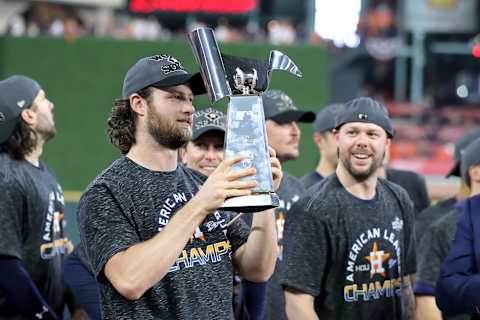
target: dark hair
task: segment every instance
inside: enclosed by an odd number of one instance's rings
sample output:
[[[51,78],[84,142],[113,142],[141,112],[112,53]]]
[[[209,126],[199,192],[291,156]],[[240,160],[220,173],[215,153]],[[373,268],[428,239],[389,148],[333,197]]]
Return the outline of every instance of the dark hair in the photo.
[[[462,177],[465,183],[468,187],[470,190],[471,188],[471,179],[470,174],[468,169],[465,173],[466,174]]]
[[[130,105],[130,100],[128,99],[119,99],[115,101],[111,111],[111,114],[107,121],[107,133],[112,144],[114,145],[124,154],[128,153],[132,145],[136,142],[135,138],[136,124],[136,116]],[[151,86],[137,92],[143,99],[147,100],[147,103],[150,103],[152,92]]]
[[[38,137],[35,131],[26,123],[21,118],[15,128],[13,132],[6,142],[0,146],[0,152],[4,152],[8,153],[11,157],[15,159],[20,160],[24,159],[27,154],[31,153],[37,144]]]

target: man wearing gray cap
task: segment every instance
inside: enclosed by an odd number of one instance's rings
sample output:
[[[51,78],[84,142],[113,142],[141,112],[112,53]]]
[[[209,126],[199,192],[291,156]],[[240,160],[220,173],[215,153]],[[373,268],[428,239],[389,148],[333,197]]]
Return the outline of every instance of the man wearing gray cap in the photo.
[[[225,117],[222,112],[211,108],[207,108],[193,113],[192,134],[191,141],[187,142],[184,148],[180,148],[180,154],[182,161],[186,166],[203,174],[208,177],[218,166],[223,159],[225,130]]]
[[[63,192],[56,178],[48,167],[40,160],[44,144],[54,137],[56,132],[53,116],[53,103],[48,100],[44,91],[36,81],[25,76],[15,75],[0,81],[0,189],[2,193],[0,200],[0,267],[2,271],[0,277],[0,319],[62,319],[65,302],[69,303],[70,312],[76,320],[82,318],[84,314],[81,310],[75,308],[73,299],[67,299],[71,292],[64,284],[62,270],[63,257],[72,250],[72,243],[65,237],[63,229],[64,223],[63,219],[64,201]]]
[[[99,283],[103,319],[231,319],[233,315],[232,304],[233,264],[242,276],[253,281],[266,281],[274,270],[276,245],[273,209],[254,215],[251,232],[240,218],[228,225],[232,214],[218,210],[228,197],[250,195],[257,181],[241,181],[240,178],[253,175],[256,171],[251,168],[231,171],[232,165],[244,159],[241,155],[222,161],[208,178],[178,163],[178,149],[190,141],[194,95],[204,93],[205,89],[198,74],[192,75],[185,70],[179,60],[165,53],[140,59],[126,74],[121,99],[115,102],[109,119],[107,132],[113,144],[118,147],[124,156],[116,160],[91,183],[81,198],[77,215],[81,241],[93,271]],[[274,185],[277,190],[282,176],[279,162],[272,151],[271,161]]]
[[[338,162],[337,149],[337,145],[333,131],[336,127],[336,118],[343,108],[343,104],[331,104],[324,107],[321,111],[317,113],[314,125],[314,132],[313,139],[315,144],[316,144],[320,154],[320,159],[315,170],[305,175],[301,180],[305,187],[308,188],[321,180],[325,177],[335,172]]]
[[[457,230],[451,247],[447,257],[442,266],[440,277],[437,284],[436,297],[437,304],[444,313],[448,315],[465,314],[473,315],[471,319],[478,319],[480,316],[480,274],[479,265],[480,255],[478,251],[480,221],[480,139],[477,139],[467,147],[462,155],[460,169],[461,173],[471,190],[471,197],[467,198],[463,206],[460,218],[457,225]]]
[[[278,90],[268,90],[262,94],[263,103],[265,115],[268,140],[269,144],[274,148],[280,161],[283,162],[296,159],[299,155],[299,145],[301,133],[297,123],[312,123],[315,119],[315,114],[310,111],[299,110],[290,97],[285,92]]]
[[[294,319],[413,319],[415,310],[412,292],[408,275],[415,273],[415,254],[413,228],[413,206],[405,190],[394,184],[378,177],[378,171],[393,136],[393,127],[383,105],[369,98],[358,98],[346,103],[343,111],[339,115],[335,134],[338,144],[339,162],[336,172],[310,188],[305,196],[291,207],[292,214],[287,215],[284,248],[284,266],[282,278],[285,293],[287,316]]]

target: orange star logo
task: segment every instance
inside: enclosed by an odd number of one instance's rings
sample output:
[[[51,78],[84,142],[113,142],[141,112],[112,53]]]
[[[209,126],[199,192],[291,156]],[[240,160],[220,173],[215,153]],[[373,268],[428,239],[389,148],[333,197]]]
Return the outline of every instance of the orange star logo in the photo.
[[[202,241],[206,241],[206,239],[203,233],[198,226],[195,231],[190,238],[190,243],[192,243],[194,239],[194,238],[199,239]]]
[[[386,253],[382,250],[378,250],[378,246],[377,242],[374,242],[372,251],[371,251],[369,256],[365,256],[365,260],[366,259],[370,262],[371,270],[370,268],[370,273],[371,279],[375,274],[379,274],[383,277],[385,277],[385,270],[383,266],[383,263],[390,257],[390,253],[386,252]]]

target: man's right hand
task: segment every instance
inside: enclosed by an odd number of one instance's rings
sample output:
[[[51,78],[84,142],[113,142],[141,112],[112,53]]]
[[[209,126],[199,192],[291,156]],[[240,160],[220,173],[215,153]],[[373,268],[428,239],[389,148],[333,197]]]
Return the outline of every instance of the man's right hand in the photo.
[[[211,174],[202,187],[192,200],[199,206],[205,215],[214,211],[224,204],[226,199],[237,196],[246,196],[251,194],[251,189],[255,187],[258,183],[254,180],[244,181],[239,181],[240,178],[255,175],[257,169],[253,168],[249,168],[237,170],[232,170],[232,166],[246,158],[242,155],[238,155],[229,159],[223,160],[212,174]]]

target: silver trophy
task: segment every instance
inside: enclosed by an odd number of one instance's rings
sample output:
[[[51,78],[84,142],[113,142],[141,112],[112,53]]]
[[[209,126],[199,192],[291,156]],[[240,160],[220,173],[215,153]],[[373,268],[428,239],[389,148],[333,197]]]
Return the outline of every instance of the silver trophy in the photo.
[[[261,94],[267,89],[273,70],[282,70],[287,71],[299,77],[303,76],[299,69],[287,55],[275,50],[271,51],[268,61],[226,55],[220,53],[213,30],[209,28],[198,28],[191,32],[188,37],[201,72],[211,103],[215,103],[228,96],[227,123],[225,146],[225,159],[241,154],[247,157],[234,166],[234,170],[243,168],[256,167],[256,175],[243,178],[245,180],[257,180],[257,186],[252,191],[252,195],[228,198],[221,209],[239,212],[256,212],[279,206],[279,198],[274,191],[263,106]]]

